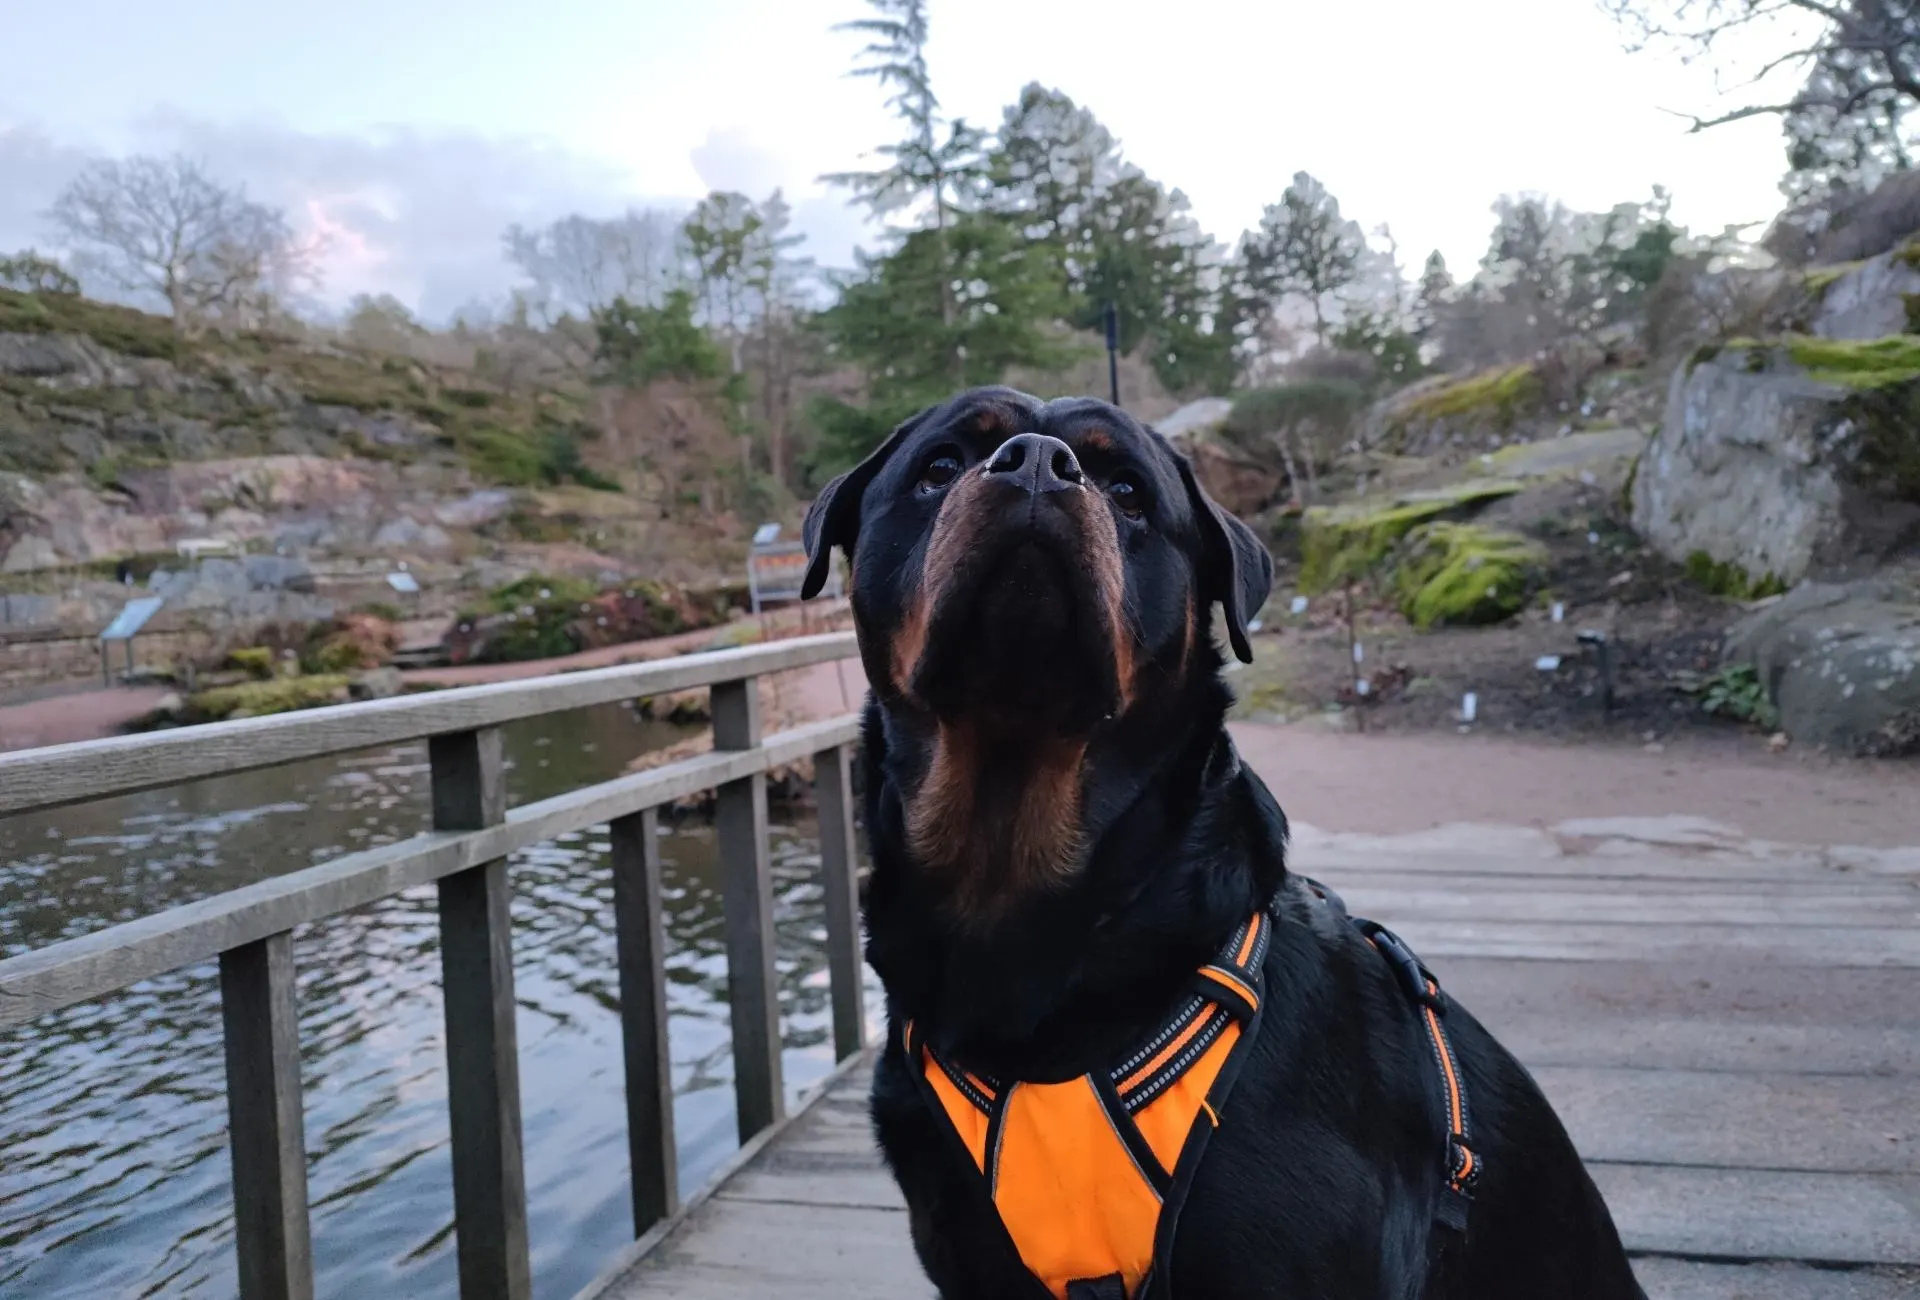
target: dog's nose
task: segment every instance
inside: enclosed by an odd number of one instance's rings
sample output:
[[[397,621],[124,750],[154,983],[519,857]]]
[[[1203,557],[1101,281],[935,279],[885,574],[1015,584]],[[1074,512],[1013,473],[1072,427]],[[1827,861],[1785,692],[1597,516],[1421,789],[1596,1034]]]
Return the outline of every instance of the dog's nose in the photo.
[[[1058,438],[1036,433],[1023,433],[1006,440],[990,458],[985,471],[987,475],[1001,478],[1034,494],[1058,491],[1081,485],[1084,480],[1083,472],[1070,447]]]

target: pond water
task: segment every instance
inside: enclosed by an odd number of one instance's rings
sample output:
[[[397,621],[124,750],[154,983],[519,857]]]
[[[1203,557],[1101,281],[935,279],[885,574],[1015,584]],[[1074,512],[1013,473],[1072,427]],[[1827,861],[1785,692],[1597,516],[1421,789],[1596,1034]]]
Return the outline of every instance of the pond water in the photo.
[[[217,965],[206,962],[0,1034],[0,1296],[55,1300],[120,1296],[229,1297],[236,1291]],[[323,1297],[457,1297],[435,892],[430,885],[295,931],[316,1288]],[[426,829],[428,769],[422,742],[0,820],[0,954],[11,955]],[[526,1165],[535,1296],[571,1297],[631,1238],[609,851],[604,825],[513,856],[515,968]],[[711,826],[692,821],[663,832],[671,1046],[683,1191],[695,1188],[737,1148],[718,869]],[[775,814],[772,847],[785,1076],[789,1099],[833,1065],[814,825]],[[509,800],[521,804],[620,773],[632,758],[683,734],[614,705],[507,727]]]

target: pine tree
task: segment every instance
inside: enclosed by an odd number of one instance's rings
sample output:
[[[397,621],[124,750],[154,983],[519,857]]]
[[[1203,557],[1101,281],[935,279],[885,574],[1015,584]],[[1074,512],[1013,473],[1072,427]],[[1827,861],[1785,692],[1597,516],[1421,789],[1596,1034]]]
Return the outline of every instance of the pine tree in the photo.
[[[924,203],[932,216],[935,249],[952,271],[953,251],[948,234],[982,176],[984,134],[961,120],[942,117],[924,57],[929,31],[925,0],[867,0],[877,16],[840,24],[834,29],[859,32],[870,38],[852,75],[870,77],[891,90],[887,105],[908,129],[905,138],[878,148],[890,164],[874,170],[833,174],[823,179],[850,187],[878,218]],[[955,322],[956,300],[951,275],[937,286],[941,321],[950,328]],[[951,360],[956,374],[963,368],[957,356]]]

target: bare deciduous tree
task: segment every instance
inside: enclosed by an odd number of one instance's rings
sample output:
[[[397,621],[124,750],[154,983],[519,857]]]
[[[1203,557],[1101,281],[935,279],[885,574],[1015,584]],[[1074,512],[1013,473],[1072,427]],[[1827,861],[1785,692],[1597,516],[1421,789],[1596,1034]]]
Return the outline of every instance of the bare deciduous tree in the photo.
[[[247,199],[243,189],[220,186],[197,162],[177,154],[167,159],[144,157],[96,162],[82,171],[57,198],[47,216],[75,250],[75,268],[129,293],[156,296],[166,303],[179,330],[190,333],[214,321],[244,327],[260,323],[276,299],[317,284],[319,244],[297,240],[280,210]]]
[[[1920,0],[1601,0],[1603,9],[1623,25],[1634,48],[1666,44],[1690,60],[1718,58],[1723,46],[1753,31],[1779,34],[1779,51],[1742,75],[1756,90],[1780,72],[1798,76],[1802,88],[1794,95],[1771,97],[1710,117],[1693,117],[1695,131],[1757,116],[1789,117],[1827,109],[1848,117],[1870,107],[1900,115],[1920,105]]]
[[[529,280],[528,305],[550,322],[569,314],[583,319],[619,300],[657,307],[672,289],[687,287],[694,274],[680,233],[681,215],[652,209],[635,209],[606,220],[571,214],[537,230],[511,225],[502,237],[508,258]]]

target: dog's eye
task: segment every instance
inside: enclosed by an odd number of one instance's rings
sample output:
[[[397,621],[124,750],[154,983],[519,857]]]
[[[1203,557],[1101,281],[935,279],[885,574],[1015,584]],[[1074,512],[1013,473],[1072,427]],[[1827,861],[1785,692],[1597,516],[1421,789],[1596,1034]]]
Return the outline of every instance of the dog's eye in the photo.
[[[1113,478],[1108,487],[1108,494],[1125,514],[1136,517],[1143,513],[1146,503],[1146,493],[1131,475],[1122,474]]]
[[[961,473],[961,464],[957,457],[952,455],[942,454],[929,461],[923,470],[920,480],[920,486],[929,489],[938,489],[951,483]]]

